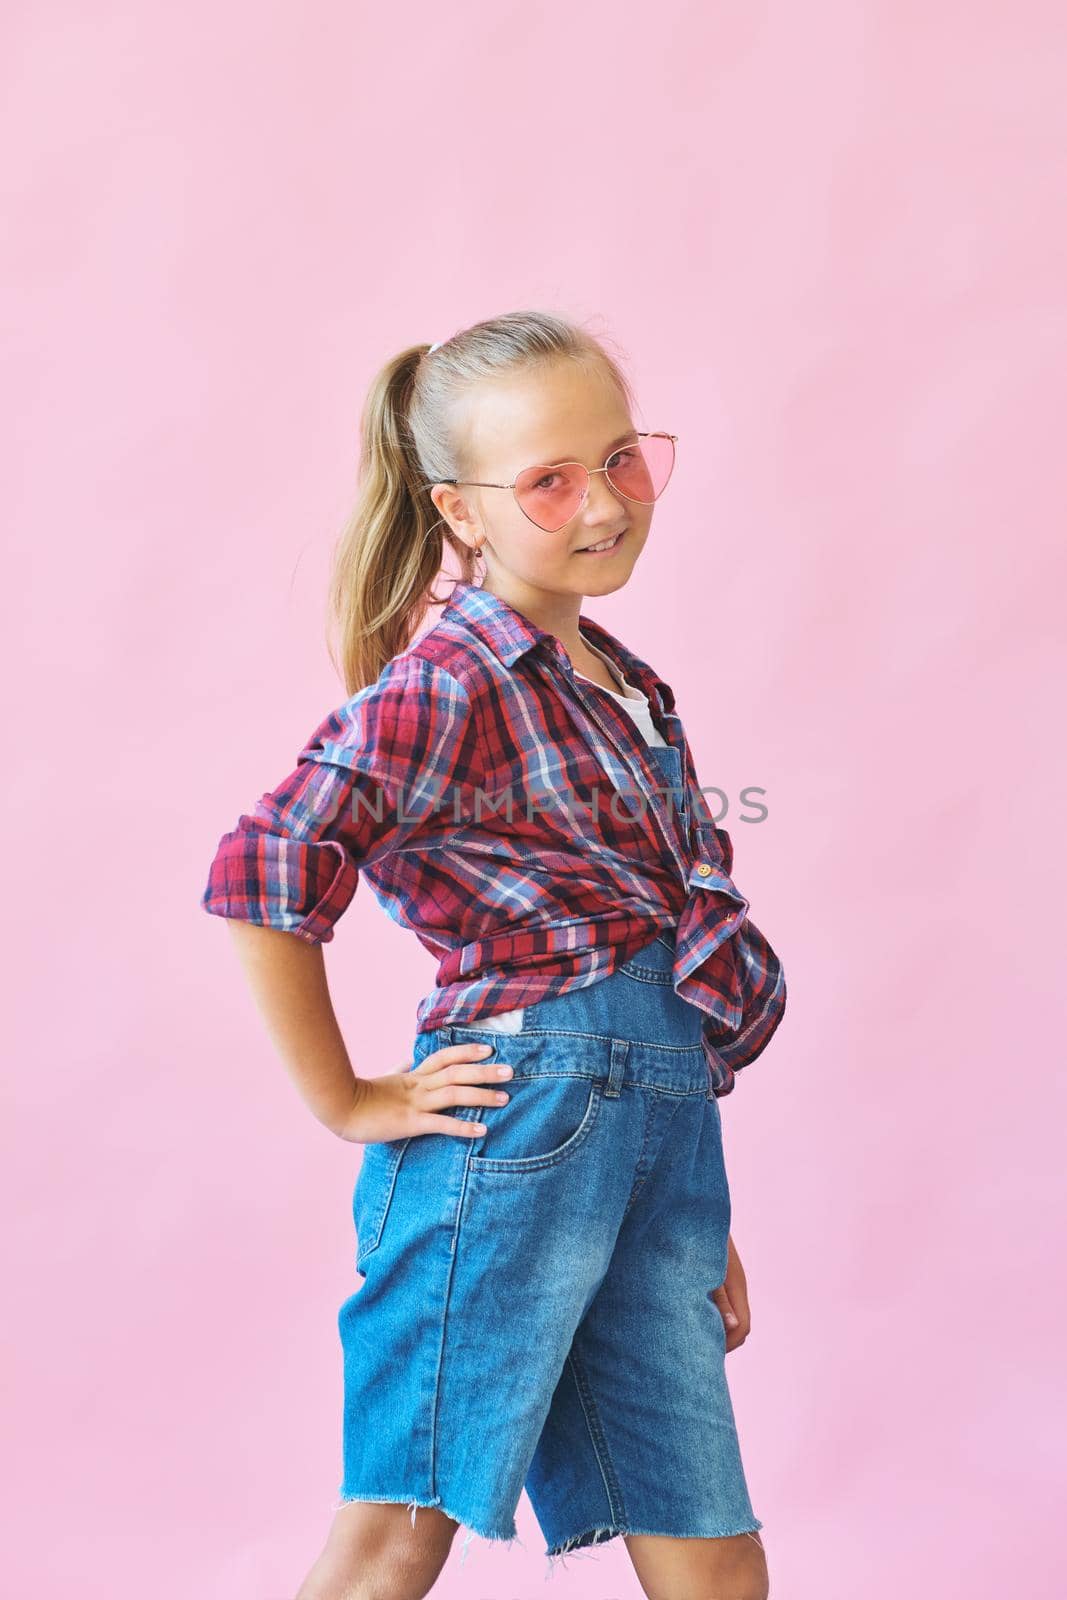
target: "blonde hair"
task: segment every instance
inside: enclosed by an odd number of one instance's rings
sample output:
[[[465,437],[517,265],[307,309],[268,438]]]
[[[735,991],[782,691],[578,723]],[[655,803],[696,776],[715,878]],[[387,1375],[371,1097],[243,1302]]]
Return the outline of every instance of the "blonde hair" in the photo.
[[[358,492],[355,505],[335,547],[328,602],[330,627],[336,629],[340,661],[328,636],[328,649],[350,695],[376,680],[385,664],[410,644],[430,605],[444,601],[432,593],[433,581],[443,569],[446,544],[459,561],[459,579],[474,581],[477,557],[435,512],[429,490],[440,481],[465,478],[472,467],[465,454],[460,401],[478,382],[498,377],[528,363],[544,363],[560,357],[602,366],[616,383],[632,412],[635,398],[626,376],[599,336],[561,316],[536,310],[514,312],[488,319],[456,333],[431,352],[428,344],[412,345],[387,362],[372,381],[362,413]]]

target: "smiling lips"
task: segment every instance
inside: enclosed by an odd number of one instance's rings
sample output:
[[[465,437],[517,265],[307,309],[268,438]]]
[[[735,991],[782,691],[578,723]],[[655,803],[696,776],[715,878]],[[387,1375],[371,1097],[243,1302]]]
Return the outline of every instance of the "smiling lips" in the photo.
[[[596,554],[607,553],[616,548],[624,534],[626,530],[622,531],[611,538],[581,549],[577,553],[592,553]]]

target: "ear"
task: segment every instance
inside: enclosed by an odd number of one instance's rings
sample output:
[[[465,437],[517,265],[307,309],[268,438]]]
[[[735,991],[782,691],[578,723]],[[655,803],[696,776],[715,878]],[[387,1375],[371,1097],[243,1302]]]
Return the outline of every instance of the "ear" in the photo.
[[[431,498],[440,515],[448,524],[457,537],[475,550],[482,539],[483,532],[480,518],[475,510],[455,486],[447,484],[436,484],[431,491]]]

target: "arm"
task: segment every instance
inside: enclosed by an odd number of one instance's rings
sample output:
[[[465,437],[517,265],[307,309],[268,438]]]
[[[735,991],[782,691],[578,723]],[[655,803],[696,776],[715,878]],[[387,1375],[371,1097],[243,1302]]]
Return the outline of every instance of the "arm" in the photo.
[[[333,1008],[328,987],[321,944],[310,944],[280,930],[231,919],[227,924],[253,997],[273,1044],[297,1090],[312,1113],[330,1130],[338,1134],[348,1119],[357,1099],[357,1081]]]
[[[252,994],[274,1045],[304,1102],[318,1119],[340,1137],[367,1143],[435,1131],[473,1138],[486,1130],[481,1125],[441,1114],[444,1107],[499,1103],[492,1091],[467,1086],[498,1073],[480,1064],[487,1047],[463,1044],[430,1053],[418,1068],[369,1078],[356,1077],[333,1010],[321,950],[356,891],[360,867],[390,852],[425,826],[442,828],[429,809],[426,822],[408,812],[407,792],[426,795],[466,773],[474,756],[468,703],[458,683],[421,662],[402,656],[389,665],[377,682],[327,718],[301,752],[296,769],[220,840],[200,902],[206,911],[225,918]]]
[[[361,1142],[391,1140],[434,1132],[475,1139],[487,1131],[486,1125],[443,1114],[448,1106],[500,1104],[509,1098],[500,1085],[513,1069],[482,1059],[493,1046],[468,1042],[430,1052],[413,1072],[409,1061],[401,1071],[368,1079],[354,1075],[329,994],[321,948],[276,929],[230,920],[232,936],[253,995],[277,1051],[305,1104],[326,1127],[343,1139]],[[489,1080],[493,1088],[475,1087]]]

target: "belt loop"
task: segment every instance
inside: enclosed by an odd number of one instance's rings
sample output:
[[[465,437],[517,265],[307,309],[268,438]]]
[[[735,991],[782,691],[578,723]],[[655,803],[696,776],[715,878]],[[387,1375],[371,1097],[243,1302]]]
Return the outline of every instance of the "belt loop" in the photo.
[[[630,1041],[613,1039],[611,1043],[609,1076],[605,1090],[605,1097],[618,1098],[625,1076],[625,1070],[630,1048]]]

